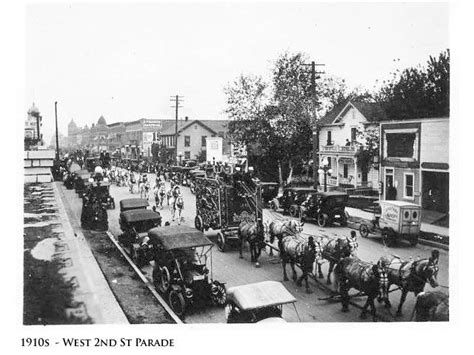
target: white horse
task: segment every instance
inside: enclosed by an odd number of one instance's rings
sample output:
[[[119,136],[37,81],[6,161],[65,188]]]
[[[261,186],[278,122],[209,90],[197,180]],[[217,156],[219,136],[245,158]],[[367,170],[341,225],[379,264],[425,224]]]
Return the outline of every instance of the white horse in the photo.
[[[181,222],[181,215],[182,211],[184,208],[184,200],[182,196],[183,195],[178,195],[178,196],[175,200],[173,196],[173,202],[171,212],[172,210],[172,219],[174,222],[176,211],[178,211],[178,224],[182,223]]]
[[[143,198],[147,200],[149,199],[149,196],[150,184],[147,180],[146,182],[141,182],[139,186],[140,196],[140,198]]]

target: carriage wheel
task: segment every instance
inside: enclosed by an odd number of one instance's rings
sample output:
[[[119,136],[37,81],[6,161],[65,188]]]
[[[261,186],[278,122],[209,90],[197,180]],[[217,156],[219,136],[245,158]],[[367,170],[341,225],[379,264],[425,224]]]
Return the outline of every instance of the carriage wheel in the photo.
[[[226,290],[224,284],[221,283],[217,281],[213,281],[213,285],[215,288],[213,293],[212,294],[212,300],[213,304],[220,306],[222,306],[226,304],[226,299],[227,301],[226,294]]]
[[[325,227],[327,223],[327,219],[324,215],[323,213],[318,213],[317,218],[317,224],[321,227]]]
[[[195,219],[195,227],[196,229],[202,231],[203,233],[204,229],[203,222],[202,223],[202,218],[200,216],[196,216]]]
[[[179,316],[182,316],[184,313],[186,305],[185,300],[183,296],[181,291],[173,289],[170,293],[169,296],[169,303],[174,312]]]
[[[297,206],[293,205],[291,206],[290,207],[289,212],[290,216],[294,218],[297,217],[298,213],[297,208]]]
[[[359,230],[361,237],[366,238],[368,237],[369,233],[369,229],[367,225],[363,223],[359,226]]]
[[[170,286],[170,275],[167,267],[165,266],[161,267],[156,265],[153,271],[153,281],[155,286],[160,292],[164,293],[168,291]]]
[[[225,252],[226,244],[226,239],[222,232],[218,232],[217,237],[217,245],[219,249],[221,252]]]

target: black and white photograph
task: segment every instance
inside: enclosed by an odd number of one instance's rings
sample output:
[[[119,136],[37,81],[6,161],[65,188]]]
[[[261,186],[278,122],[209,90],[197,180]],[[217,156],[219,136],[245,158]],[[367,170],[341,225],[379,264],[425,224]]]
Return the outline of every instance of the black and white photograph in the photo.
[[[455,202],[450,192],[460,180],[451,172],[457,158],[469,166],[471,159],[452,153],[453,131],[458,125],[451,78],[452,12],[455,2],[69,2],[22,3],[24,35],[16,38],[24,49],[24,89],[17,120],[24,145],[19,155],[19,207],[18,250],[17,311],[20,333],[16,345],[23,350],[86,351],[175,351],[190,331],[203,335],[202,343],[181,347],[201,352],[223,334],[212,353],[252,349],[252,345],[232,331],[263,332],[258,349],[277,349],[284,337],[305,349],[296,329],[308,329],[308,342],[314,329],[340,333],[329,347],[343,352],[345,332],[385,337],[376,347],[393,344],[388,354],[403,343],[396,331],[418,331],[428,349],[438,350],[435,334],[453,325],[451,298],[460,292],[453,285],[453,266],[450,240],[470,239],[470,233],[456,229]]]

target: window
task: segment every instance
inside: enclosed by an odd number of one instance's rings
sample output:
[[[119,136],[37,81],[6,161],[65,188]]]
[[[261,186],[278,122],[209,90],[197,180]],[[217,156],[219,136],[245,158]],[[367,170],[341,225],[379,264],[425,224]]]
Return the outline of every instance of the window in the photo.
[[[414,146],[416,135],[415,133],[386,133],[387,147],[387,157],[406,158],[415,158],[414,153]]]
[[[410,173],[405,173],[404,176],[404,198],[414,199],[414,174]]]
[[[188,136],[184,136],[184,146],[186,147],[190,147],[190,138],[192,137]]]
[[[343,176],[344,178],[348,178],[348,164],[344,164],[343,167]]]
[[[185,151],[184,154],[184,158],[186,159],[190,159],[191,158],[190,151]]]
[[[207,136],[202,136],[202,142],[201,143],[202,147],[206,147],[206,140]]]
[[[351,142],[355,142],[357,139],[357,128],[353,127],[355,128],[351,128]]]
[[[333,132],[329,131],[327,133],[327,144],[328,146],[332,145],[332,133]]]

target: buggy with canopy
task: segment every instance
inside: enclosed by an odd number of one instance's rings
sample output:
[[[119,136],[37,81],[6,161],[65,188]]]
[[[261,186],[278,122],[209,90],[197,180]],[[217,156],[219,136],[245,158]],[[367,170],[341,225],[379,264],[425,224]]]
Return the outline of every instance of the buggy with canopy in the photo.
[[[160,214],[151,210],[143,209],[137,209],[133,210],[128,210],[120,213],[119,222],[120,227],[123,233],[118,236],[118,241],[128,249],[130,256],[137,266],[141,267],[153,260],[153,245],[148,243],[148,231],[153,228],[161,226],[161,218]]]
[[[226,301],[226,290],[224,284],[212,279],[212,255],[211,251],[213,244],[202,232],[187,226],[178,225],[152,229],[148,232],[149,242],[154,247],[154,258],[153,281],[156,288],[161,292],[168,295],[168,300],[171,307],[178,316],[183,315],[187,307],[197,303],[224,306]]]
[[[295,304],[296,300],[294,296],[285,288],[281,282],[273,281],[265,281],[256,283],[228,288],[226,312],[227,323],[248,323],[271,322],[285,322],[282,316],[283,309],[283,305],[292,303],[296,310]]]
[[[124,212],[130,210],[142,209],[146,209],[149,205],[148,201],[144,199],[136,198],[132,198],[128,199],[125,199],[120,201],[120,212]]]

